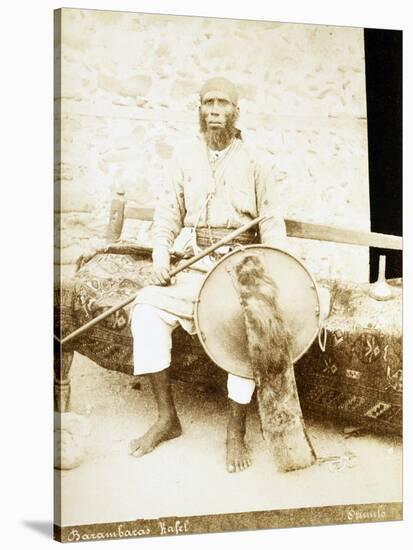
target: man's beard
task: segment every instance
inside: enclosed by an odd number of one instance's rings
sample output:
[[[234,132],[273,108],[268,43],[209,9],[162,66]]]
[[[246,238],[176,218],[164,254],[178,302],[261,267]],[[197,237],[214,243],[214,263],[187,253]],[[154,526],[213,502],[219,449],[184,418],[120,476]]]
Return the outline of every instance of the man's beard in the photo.
[[[233,139],[242,137],[240,131],[235,127],[235,123],[238,117],[236,111],[226,116],[225,125],[221,128],[208,128],[206,120],[206,116],[199,112],[199,118],[200,130],[204,137],[209,148],[216,150],[222,150],[229,146]]]

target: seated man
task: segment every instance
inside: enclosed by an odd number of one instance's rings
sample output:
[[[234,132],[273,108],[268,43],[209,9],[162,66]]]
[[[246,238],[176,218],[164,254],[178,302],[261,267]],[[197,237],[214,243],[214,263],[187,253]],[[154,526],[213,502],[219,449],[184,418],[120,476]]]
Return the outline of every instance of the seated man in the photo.
[[[168,370],[171,359],[172,332],[179,324],[192,335],[196,332],[194,324],[194,303],[205,276],[202,263],[179,273],[174,280],[170,279],[170,251],[177,236],[184,230],[190,234],[194,253],[220,240],[223,236],[258,216],[269,216],[258,225],[260,242],[285,249],[285,229],[277,198],[277,186],[281,178],[278,172],[266,162],[262,161],[242,140],[240,131],[235,126],[239,113],[237,88],[225,78],[213,78],[205,83],[201,90],[199,111],[200,135],[195,141],[177,150],[166,185],[157,200],[153,228],[154,241],[152,285],[144,288],[138,294],[132,316],[132,330],[134,341],[134,375],[148,374],[158,409],[158,419],[142,437],[131,441],[131,453],[137,457],[152,451],[159,443],[180,436],[182,431],[172,396]],[[228,374],[229,410],[227,432],[227,471],[232,472],[240,471],[250,466],[251,460],[244,440],[247,409],[255,388],[255,381]],[[255,230],[240,235],[239,242],[243,244],[257,243]],[[216,257],[229,251],[226,247],[217,251]]]

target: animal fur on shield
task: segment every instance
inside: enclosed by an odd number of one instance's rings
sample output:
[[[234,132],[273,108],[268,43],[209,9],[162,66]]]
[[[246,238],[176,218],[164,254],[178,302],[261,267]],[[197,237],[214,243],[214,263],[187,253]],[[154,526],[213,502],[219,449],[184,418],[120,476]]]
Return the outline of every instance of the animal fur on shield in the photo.
[[[248,351],[257,388],[258,407],[263,435],[280,471],[289,471],[311,466],[316,460],[316,455],[306,433],[297,391],[291,354],[291,334],[282,317],[278,303],[278,291],[276,283],[266,274],[262,261],[257,255],[248,255],[234,268],[241,304],[243,311],[248,344]]]

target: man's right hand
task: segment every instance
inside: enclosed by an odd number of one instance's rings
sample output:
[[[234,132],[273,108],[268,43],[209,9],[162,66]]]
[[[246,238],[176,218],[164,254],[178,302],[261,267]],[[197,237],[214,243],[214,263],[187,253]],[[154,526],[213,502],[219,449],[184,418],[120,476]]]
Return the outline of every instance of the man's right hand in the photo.
[[[153,262],[151,278],[151,284],[161,286],[165,286],[170,284],[170,253],[166,250],[153,250]]]

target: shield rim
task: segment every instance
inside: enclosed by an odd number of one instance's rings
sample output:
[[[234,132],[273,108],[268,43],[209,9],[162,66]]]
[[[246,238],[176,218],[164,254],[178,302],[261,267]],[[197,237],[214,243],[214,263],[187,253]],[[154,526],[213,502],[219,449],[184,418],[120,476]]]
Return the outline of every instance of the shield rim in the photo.
[[[246,250],[247,249],[254,249],[258,248],[263,249],[268,249],[283,253],[289,256],[297,262],[305,271],[309,277],[313,285],[317,300],[318,313],[316,313],[318,320],[317,328],[308,344],[297,357],[293,358],[293,365],[306,353],[313,343],[319,332],[321,324],[320,311],[320,299],[318,286],[312,274],[301,260],[289,252],[281,248],[257,243],[259,244],[254,244],[237,247],[222,258],[210,269],[206,275],[198,292],[194,309],[194,322],[198,338],[204,350],[210,359],[220,368],[229,373],[232,372],[223,367],[217,362],[204,342],[198,318],[199,314],[198,310],[202,291],[207,282],[209,277],[217,267],[231,256]],[[248,378],[235,373],[232,373],[244,378]]]

